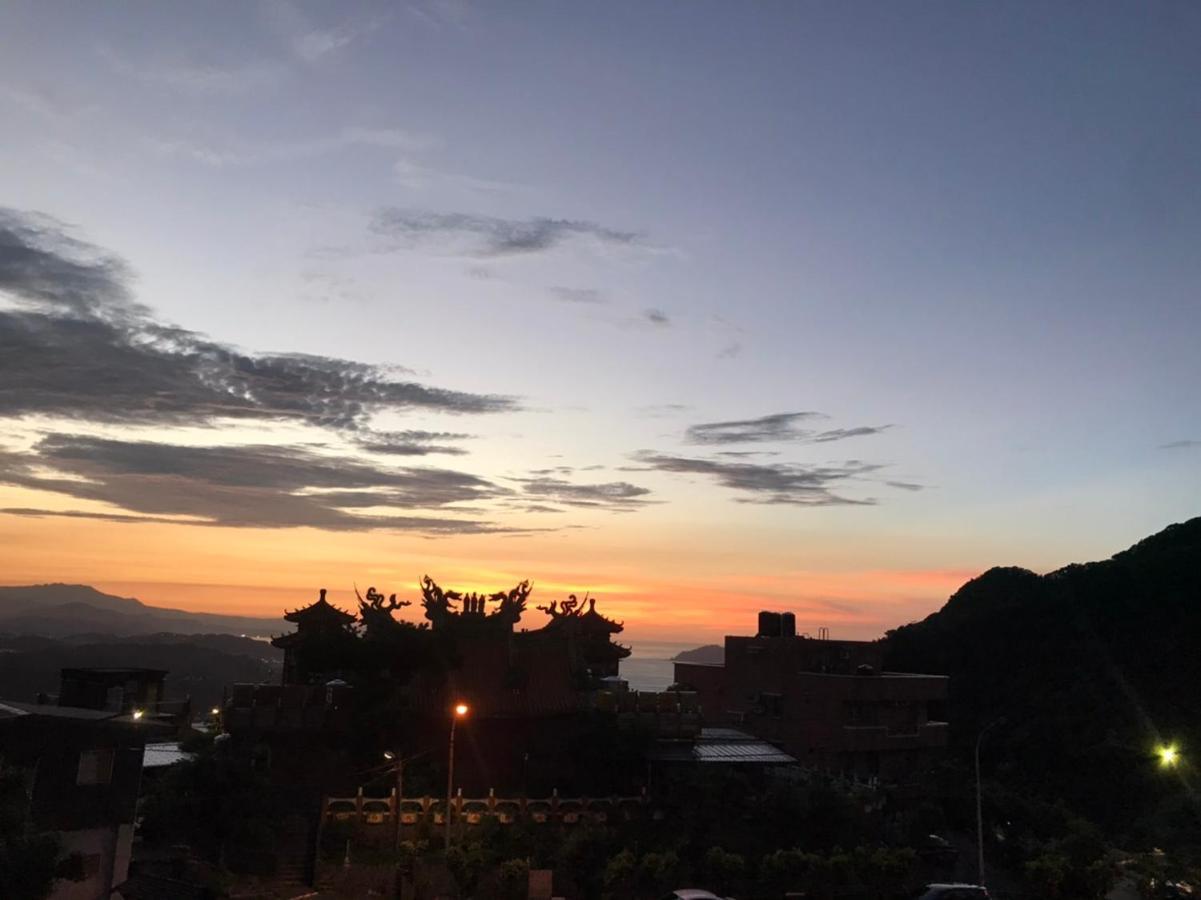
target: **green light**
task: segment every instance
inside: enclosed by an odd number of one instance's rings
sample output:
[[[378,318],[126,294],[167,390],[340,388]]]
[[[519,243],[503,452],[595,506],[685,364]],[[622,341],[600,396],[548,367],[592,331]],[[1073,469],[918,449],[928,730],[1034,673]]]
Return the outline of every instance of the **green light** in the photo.
[[[1157,753],[1159,757],[1160,766],[1166,768],[1173,768],[1179,763],[1179,750],[1175,744],[1169,744],[1157,748]]]

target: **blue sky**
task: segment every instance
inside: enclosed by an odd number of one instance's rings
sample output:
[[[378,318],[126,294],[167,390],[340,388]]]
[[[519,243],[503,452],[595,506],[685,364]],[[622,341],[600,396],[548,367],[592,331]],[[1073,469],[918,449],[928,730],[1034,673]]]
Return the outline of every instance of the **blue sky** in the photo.
[[[257,412],[194,406],[176,416],[116,415],[109,404],[32,403],[39,374],[27,363],[10,384],[9,477],[0,528],[26,542],[5,565],[8,581],[56,579],[56,565],[104,584],[198,584],[213,563],[229,573],[210,601],[247,587],[246,533],[285,583],[286,560],[332,527],[369,533],[373,551],[416,564],[429,557],[480,582],[548,566],[564,586],[616,572],[613,596],[637,617],[647,592],[721,591],[752,572],[776,581],[744,602],[858,603],[846,627],[870,631],[938,605],[958,577],[1001,562],[1041,569],[1109,554],[1161,526],[1197,514],[1201,483],[1201,353],[1201,152],[1201,10],[1190,4],[720,3],[438,4],[9,4],[0,14],[0,200],[18,245],[61,261],[120,260],[120,304],[140,304],[133,345],[167,324],[256,360],[270,354],[319,356],[323,373],[358,362],[375,378],[507,401],[504,409],[369,400],[348,419],[283,414],[243,385]],[[258,514],[235,519],[196,499],[221,479],[181,448],[250,446],[374,467],[371,486],[306,476],[278,485]],[[460,494],[406,492],[289,522],[296,498],[325,490],[385,491],[397,463]],[[164,552],[188,554],[199,521],[225,549],[187,562],[178,580],[150,571],[123,546],[151,527],[166,531]],[[67,527],[104,535],[105,558],[27,555]],[[370,435],[433,432],[444,452],[382,455]],[[0,307],[42,316],[46,302],[11,268]],[[888,607],[888,572],[953,572],[925,587]],[[828,573],[877,573],[875,593],[833,599]],[[429,542],[420,522],[443,516],[475,523]],[[704,444],[692,426],[759,422]],[[164,466],[182,480],[155,505],[134,495],[157,490]],[[350,550],[325,561],[340,576],[366,564]],[[107,485],[91,493],[47,481],[46,472]],[[230,505],[250,508],[259,496],[228,494]],[[116,312],[56,312],[110,321]],[[231,466],[280,466],[262,455]]]

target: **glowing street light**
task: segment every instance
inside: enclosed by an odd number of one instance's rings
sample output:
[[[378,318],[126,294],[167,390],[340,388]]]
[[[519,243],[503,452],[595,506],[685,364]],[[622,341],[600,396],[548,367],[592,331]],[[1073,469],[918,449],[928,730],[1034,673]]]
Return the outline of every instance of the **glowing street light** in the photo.
[[[144,710],[140,709],[134,709],[132,712],[132,717],[136,720],[140,720],[144,715]]]
[[[1173,768],[1179,763],[1180,757],[1178,748],[1175,744],[1161,745],[1156,750],[1161,768]]]
[[[466,717],[469,711],[467,703],[459,702],[454,706],[449,736],[448,764],[447,797],[445,812],[445,849],[449,850],[451,839],[451,810],[453,787],[454,758],[454,745],[455,729],[458,719]]]

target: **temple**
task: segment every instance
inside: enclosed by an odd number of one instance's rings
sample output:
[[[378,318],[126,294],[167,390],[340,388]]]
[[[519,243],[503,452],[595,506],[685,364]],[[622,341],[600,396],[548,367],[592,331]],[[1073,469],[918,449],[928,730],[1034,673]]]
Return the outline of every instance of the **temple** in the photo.
[[[533,589],[527,580],[505,591],[480,594],[444,589],[427,576],[420,583],[421,623],[399,620],[393,613],[415,603],[370,588],[358,598],[358,615],[331,606],[323,589],[315,603],[284,613],[296,629],[271,641],[286,653],[280,687],[236,685],[225,707],[225,729],[290,779],[303,781],[320,773],[323,784],[333,772],[353,772],[383,747],[416,753],[445,744],[448,709],[463,702],[472,710],[463,728],[472,750],[464,752],[456,778],[467,786],[521,788],[545,782],[547,789],[579,780],[580,756],[564,753],[571,746],[601,757],[600,768],[613,764],[603,759],[605,740],[596,741],[597,717],[616,717],[620,704],[612,699],[621,662],[631,651],[614,640],[624,625],[599,613],[595,598],[556,600],[537,608],[550,617],[541,629],[519,628]],[[365,747],[363,759],[353,759],[357,746]]]
[[[283,618],[297,626],[296,631],[273,639],[271,643],[285,652],[283,683],[305,683],[320,679],[350,662],[351,658],[348,652],[355,638],[352,627],[356,617],[333,606],[326,601],[326,590],[322,589],[316,602],[306,607],[285,613]]]

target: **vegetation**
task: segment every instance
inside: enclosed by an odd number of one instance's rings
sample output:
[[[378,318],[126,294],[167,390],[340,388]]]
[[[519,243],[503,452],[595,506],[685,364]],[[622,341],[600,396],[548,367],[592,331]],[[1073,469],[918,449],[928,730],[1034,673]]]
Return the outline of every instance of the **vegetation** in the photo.
[[[1070,566],[1042,577],[1021,569],[993,569],[962,587],[937,614],[887,634],[887,667],[897,670],[949,673],[952,754],[966,767],[981,729],[992,724],[982,742],[981,758],[993,815],[1010,815],[1016,797],[1037,797],[1095,825],[1106,841],[1126,848],[1166,848],[1196,862],[1201,856],[1201,813],[1190,787],[1201,746],[1201,657],[1194,644],[1201,629],[1201,518],[1171,527],[1104,562]],[[1044,883],[1053,883],[1065,854],[1051,850],[1035,868]],[[1172,743],[1184,750],[1175,768],[1161,765],[1156,748]]]
[[[50,895],[56,879],[79,881],[83,878],[82,858],[77,854],[64,855],[57,834],[35,833],[30,829],[29,814],[28,780],[22,771],[8,766],[0,759],[0,881],[6,900],[42,900]]]

